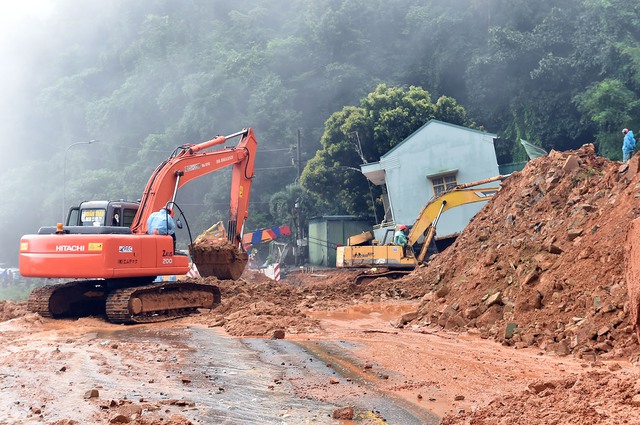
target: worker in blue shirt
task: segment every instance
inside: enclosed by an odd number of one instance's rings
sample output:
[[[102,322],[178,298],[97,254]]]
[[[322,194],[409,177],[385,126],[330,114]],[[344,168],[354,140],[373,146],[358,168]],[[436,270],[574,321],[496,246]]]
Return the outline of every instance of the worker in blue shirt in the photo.
[[[175,223],[173,217],[172,218],[173,212],[170,208],[165,207],[156,212],[152,213],[147,220],[148,232],[150,234],[171,235],[173,239],[174,247],[175,252],[176,235],[175,237]]]
[[[623,162],[627,162],[631,158],[633,151],[636,147],[636,141],[632,131],[625,128],[621,131],[624,135],[622,150],[623,154]]]

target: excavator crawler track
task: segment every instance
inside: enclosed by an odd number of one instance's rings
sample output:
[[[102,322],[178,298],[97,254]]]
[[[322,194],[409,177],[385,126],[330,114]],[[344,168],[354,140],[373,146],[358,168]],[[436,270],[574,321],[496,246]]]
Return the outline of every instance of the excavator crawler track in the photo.
[[[110,292],[106,301],[106,313],[109,320],[114,323],[130,324],[139,323],[151,323],[169,320],[190,315],[199,308],[213,308],[220,304],[221,297],[219,288],[213,285],[189,282],[170,282],[115,290]]]
[[[408,270],[385,270],[387,271],[373,272],[366,272],[359,275],[355,277],[354,282],[357,285],[369,283],[376,279],[384,277],[392,279],[398,279],[407,275],[412,271]]]
[[[108,291],[103,280],[88,280],[86,281],[73,281],[62,284],[48,285],[35,288],[28,297],[27,307],[29,311],[39,313],[42,317],[54,318],[75,317],[86,316],[94,314],[104,314],[104,304],[107,298]]]

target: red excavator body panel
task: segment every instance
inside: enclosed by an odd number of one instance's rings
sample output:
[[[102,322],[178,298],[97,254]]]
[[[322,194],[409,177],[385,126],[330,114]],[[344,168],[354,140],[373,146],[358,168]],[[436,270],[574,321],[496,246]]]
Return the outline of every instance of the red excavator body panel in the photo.
[[[20,249],[20,272],[25,277],[63,278],[127,278],[162,275],[185,275],[189,270],[189,261],[187,255],[175,255],[172,237],[164,235],[130,234],[51,234],[47,235],[26,235],[21,238]]]

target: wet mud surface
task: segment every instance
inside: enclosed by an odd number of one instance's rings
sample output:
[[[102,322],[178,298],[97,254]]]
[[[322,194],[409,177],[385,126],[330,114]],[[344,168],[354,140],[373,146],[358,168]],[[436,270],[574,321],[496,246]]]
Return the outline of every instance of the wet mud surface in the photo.
[[[111,423],[121,411],[134,423],[160,424],[165,423],[240,424],[344,424],[353,422],[333,419],[331,414],[337,407],[353,406],[355,413],[353,423],[395,423],[410,424],[437,423],[437,418],[394,397],[377,391],[355,364],[336,354],[351,343],[336,341],[294,341],[259,338],[232,338],[218,329],[200,325],[161,324],[128,326],[111,325],[96,317],[73,320],[42,319],[34,315],[0,324],[0,334],[9,345],[1,346],[0,385],[3,395],[0,402],[0,424],[35,423]],[[34,321],[31,332],[22,333],[26,321]],[[93,390],[97,391],[95,398],[87,395]]]

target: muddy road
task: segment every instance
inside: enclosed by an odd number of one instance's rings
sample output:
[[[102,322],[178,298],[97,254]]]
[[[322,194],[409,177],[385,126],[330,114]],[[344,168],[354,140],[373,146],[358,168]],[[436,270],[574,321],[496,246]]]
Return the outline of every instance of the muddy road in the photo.
[[[254,338],[236,338],[226,335],[221,329],[188,323],[188,319],[152,325],[124,326],[111,325],[98,318],[84,318],[76,320],[48,320],[33,314],[0,324],[0,333],[3,343],[0,349],[0,386],[3,396],[0,401],[1,423],[117,423],[121,421],[154,424],[158,423],[291,424],[308,423],[329,424],[346,423],[331,417],[337,407],[355,407],[355,419],[362,423],[439,423],[436,416],[399,398],[381,392],[342,358],[334,355],[351,344],[343,341],[321,341]]]
[[[109,324],[99,317],[64,320],[43,319],[33,313],[0,323],[0,387],[3,395],[0,399],[1,424],[38,423],[55,424],[90,423],[185,424],[189,423],[254,424],[351,424],[438,424],[445,415],[456,416],[473,410],[506,393],[522,390],[528,383],[574,376],[594,367],[573,358],[550,357],[535,349],[518,350],[501,346],[472,334],[455,334],[442,331],[418,332],[391,327],[392,319],[416,307],[411,301],[355,305],[341,309],[309,312],[321,325],[322,330],[314,333],[287,334],[284,339],[229,336],[222,328],[205,325],[207,314],[174,321],[148,325],[125,326]],[[334,410],[345,407],[354,408],[353,420],[333,419]],[[618,374],[632,373],[635,367],[617,361]]]

